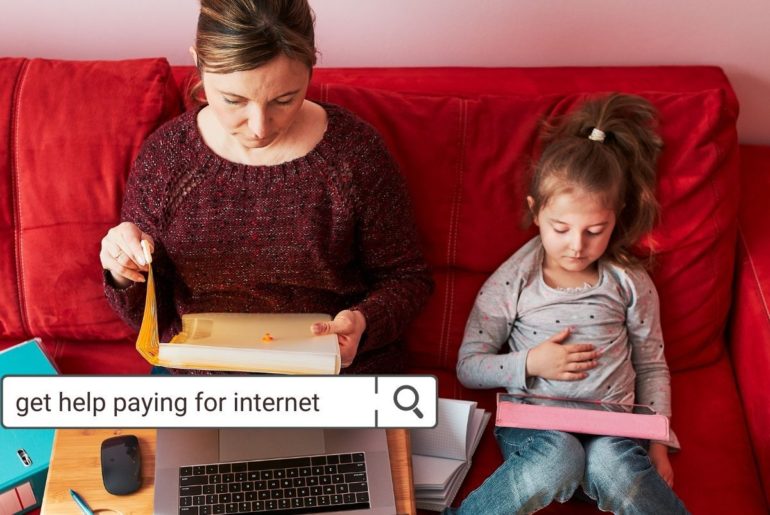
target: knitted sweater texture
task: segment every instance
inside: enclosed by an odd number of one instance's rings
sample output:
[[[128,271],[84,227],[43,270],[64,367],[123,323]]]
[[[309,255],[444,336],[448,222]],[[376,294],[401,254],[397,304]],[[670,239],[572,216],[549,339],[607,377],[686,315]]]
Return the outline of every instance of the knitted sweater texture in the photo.
[[[198,109],[191,110],[161,127],[145,142],[128,178],[121,218],[134,223],[155,239],[154,268],[158,297],[158,318],[163,342],[180,330],[180,315],[192,312],[316,312],[334,315],[344,309],[358,309],[367,319],[367,328],[354,363],[346,372],[362,373],[395,372],[402,370],[402,333],[427,300],[433,284],[419,246],[404,181],[379,135],[372,127],[338,106],[323,104],[328,116],[327,130],[319,144],[305,156],[273,166],[251,166],[231,162],[214,153],[204,142],[197,127]],[[142,282],[117,290],[105,273],[105,292],[113,308],[134,328],[141,324],[146,288]]]

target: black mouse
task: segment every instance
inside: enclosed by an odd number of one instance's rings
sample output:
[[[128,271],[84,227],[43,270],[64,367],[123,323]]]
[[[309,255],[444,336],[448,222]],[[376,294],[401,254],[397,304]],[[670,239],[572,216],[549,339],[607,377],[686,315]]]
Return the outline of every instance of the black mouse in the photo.
[[[103,441],[101,447],[101,466],[103,483],[108,492],[115,495],[124,495],[133,493],[141,487],[141,456],[138,438],[134,435],[123,435],[109,438]]]

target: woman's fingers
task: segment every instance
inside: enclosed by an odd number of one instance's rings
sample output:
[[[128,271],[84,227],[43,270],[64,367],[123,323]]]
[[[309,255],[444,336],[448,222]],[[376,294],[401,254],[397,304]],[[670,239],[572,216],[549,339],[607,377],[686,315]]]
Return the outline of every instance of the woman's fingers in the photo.
[[[150,236],[142,232],[135,224],[128,222],[124,222],[119,225],[110,229],[107,234],[102,240],[102,248],[100,254],[100,259],[103,268],[110,271],[115,279],[121,278],[135,282],[145,282],[144,276],[139,272],[148,271],[147,262],[141,240],[147,240],[146,245],[154,251],[154,242]]]
[[[139,265],[125,252],[121,248],[118,252],[114,260],[121,266],[128,269],[135,270],[140,270]]]
[[[104,269],[112,270],[116,266],[138,270],[138,267],[127,253],[115,242],[105,238],[102,242],[102,250],[100,254],[100,258]]]
[[[119,234],[121,238],[120,246],[124,253],[135,263],[145,271],[147,263],[144,256],[144,251],[141,245],[141,240],[142,232],[135,226],[127,230],[123,230]]]
[[[360,311],[344,310],[337,314],[332,321],[318,322],[311,325],[311,332],[316,335],[337,334],[340,348],[341,367],[345,367],[350,366],[356,356],[361,337],[366,328],[366,319]]]
[[[129,259],[120,255],[116,257],[112,255],[109,251],[103,249],[100,255],[103,268],[111,272],[114,277],[121,277],[136,282],[144,282],[145,280],[143,275],[135,268],[135,264]]]
[[[312,324],[311,331],[316,335],[336,334],[340,335],[351,334],[354,330],[354,322],[342,312],[336,316],[334,320],[326,322],[319,322]]]
[[[110,271],[128,279],[134,282],[145,282],[144,276],[139,272],[134,269],[123,266],[118,263],[115,268],[110,269]]]
[[[348,334],[352,329],[352,322],[345,320],[340,321],[336,319],[328,322],[318,322],[311,325],[311,330],[315,335],[338,334]]]

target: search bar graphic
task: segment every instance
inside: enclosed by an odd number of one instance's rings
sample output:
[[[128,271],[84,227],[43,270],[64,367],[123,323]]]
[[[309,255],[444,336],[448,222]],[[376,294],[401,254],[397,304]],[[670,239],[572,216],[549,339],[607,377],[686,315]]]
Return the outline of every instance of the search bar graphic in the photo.
[[[2,381],[2,426],[10,428],[83,428],[228,427],[347,427],[416,428],[435,427],[437,420],[437,378],[425,375],[375,376],[5,376]]]

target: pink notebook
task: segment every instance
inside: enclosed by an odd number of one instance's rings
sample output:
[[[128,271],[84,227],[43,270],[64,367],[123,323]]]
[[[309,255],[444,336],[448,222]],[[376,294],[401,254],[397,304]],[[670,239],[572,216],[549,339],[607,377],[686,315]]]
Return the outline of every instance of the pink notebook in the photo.
[[[669,423],[668,418],[657,413],[648,406],[635,404],[603,403],[596,401],[554,398],[539,396],[498,393],[497,404],[496,425],[502,427],[511,427],[562,431],[601,435],[607,435],[656,440],[669,440]]]

